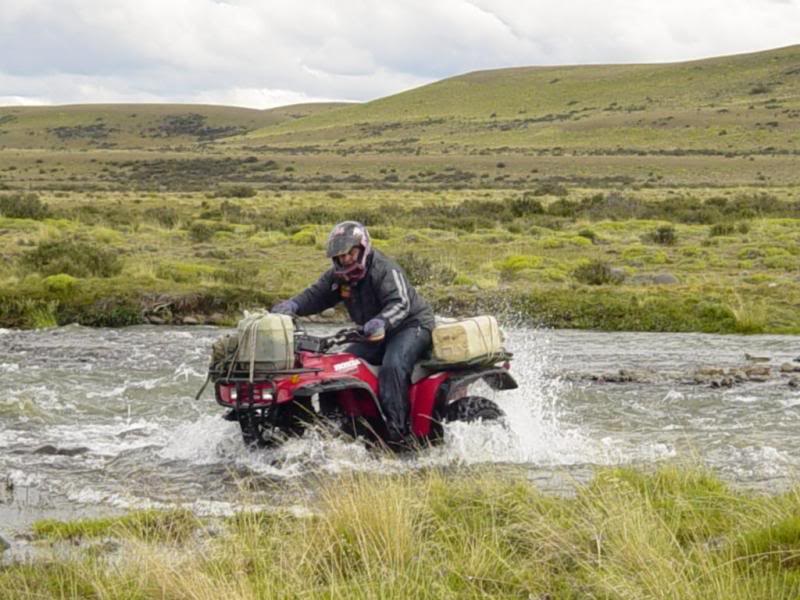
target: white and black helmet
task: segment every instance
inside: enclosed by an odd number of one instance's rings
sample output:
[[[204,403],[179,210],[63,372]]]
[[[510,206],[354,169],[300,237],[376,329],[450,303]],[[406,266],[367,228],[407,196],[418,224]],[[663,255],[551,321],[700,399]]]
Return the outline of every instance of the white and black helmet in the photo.
[[[326,252],[327,257],[332,259],[336,276],[347,281],[356,281],[361,279],[366,273],[367,260],[371,251],[371,246],[369,234],[365,226],[357,221],[344,221],[334,226],[328,238]],[[336,257],[349,252],[355,247],[359,247],[359,255],[356,262],[346,267],[339,264]]]

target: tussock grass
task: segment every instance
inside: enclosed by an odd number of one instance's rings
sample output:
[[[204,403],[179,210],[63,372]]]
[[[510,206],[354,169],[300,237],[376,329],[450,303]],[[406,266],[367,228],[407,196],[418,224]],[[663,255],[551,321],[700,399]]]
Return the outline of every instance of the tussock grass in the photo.
[[[539,493],[520,473],[485,469],[460,474],[431,471],[392,476],[348,474],[322,485],[310,517],[278,512],[244,511],[216,526],[212,537],[192,519],[177,519],[196,533],[174,537],[175,514],[158,520],[149,515],[144,536],[139,527],[39,524],[36,531],[57,537],[90,536],[113,531],[121,546],[107,554],[88,547],[53,561],[8,566],[0,571],[0,588],[9,599],[53,597],[86,598],[420,598],[509,597],[565,599],[585,598],[768,599],[796,598],[800,591],[800,526],[797,514],[798,490],[767,496],[733,490],[706,470],[669,464],[651,472],[626,468],[604,470],[569,498]]]
[[[453,315],[502,310],[544,326],[614,330],[794,333],[800,331],[800,293],[799,206],[794,188],[777,188],[766,194],[754,189],[681,191],[629,190],[624,193],[572,188],[566,197],[531,197],[524,192],[467,190],[446,192],[352,192],[342,196],[325,193],[286,192],[278,196],[224,200],[197,194],[158,193],[130,200],[126,194],[102,193],[93,198],[91,220],[74,212],[75,198],[50,194],[41,196],[57,219],[0,219],[0,251],[7,259],[0,268],[0,327],[33,327],[45,324],[125,325],[143,322],[154,306],[170,306],[157,317],[179,323],[187,316],[194,322],[235,322],[242,310],[268,306],[309,286],[329,264],[321,250],[330,227],[340,219],[351,218],[367,222],[378,248],[395,258],[438,312]],[[757,204],[761,217],[748,217],[751,227],[710,237],[706,209],[711,206],[719,218],[741,223]],[[654,244],[651,237],[660,226],[671,233],[672,244]],[[174,223],[171,227],[154,224],[154,214]],[[587,261],[606,268],[585,273]],[[675,210],[669,225],[664,225],[671,206]],[[655,277],[665,274],[669,283],[661,285]]]

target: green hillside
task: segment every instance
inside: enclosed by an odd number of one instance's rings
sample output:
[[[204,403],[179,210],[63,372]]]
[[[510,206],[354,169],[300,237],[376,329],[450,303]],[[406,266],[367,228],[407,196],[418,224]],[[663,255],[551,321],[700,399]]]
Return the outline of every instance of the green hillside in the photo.
[[[471,73],[363,104],[305,104],[263,111],[219,106],[167,105],[100,105],[0,108],[0,186],[12,189],[159,189],[199,191],[224,184],[253,186],[258,189],[405,189],[522,188],[553,179],[587,187],[626,184],[657,186],[793,185],[797,180],[800,145],[800,45],[770,51],[672,64],[508,68]]]
[[[267,110],[259,110],[222,106],[163,104],[95,104],[64,106],[18,107],[0,107],[0,148],[43,149],[91,149],[169,148],[176,145],[203,144],[260,128],[302,118],[338,107],[335,103],[298,105]]]
[[[413,145],[431,152],[502,148],[596,152],[702,150],[725,152],[795,151],[800,141],[800,45],[771,51],[673,64],[584,66],[511,68],[470,73],[362,105],[353,106],[291,122],[268,126],[250,134],[246,138],[277,144],[320,144],[338,148],[371,144],[373,149]]]

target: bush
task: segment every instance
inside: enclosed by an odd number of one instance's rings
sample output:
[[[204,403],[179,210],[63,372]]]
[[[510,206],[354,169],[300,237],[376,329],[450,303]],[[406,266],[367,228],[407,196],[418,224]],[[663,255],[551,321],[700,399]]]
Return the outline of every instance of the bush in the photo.
[[[214,273],[213,278],[228,284],[244,286],[253,285],[259,273],[259,268],[257,264],[245,263],[235,263],[224,269],[219,269]]]
[[[40,220],[46,218],[49,214],[48,206],[34,193],[19,193],[15,194],[0,196],[0,212],[4,217],[23,219],[22,218]]]
[[[188,231],[190,240],[195,243],[204,243],[210,241],[213,237],[216,231],[215,229],[208,224],[200,221],[192,223]]]
[[[496,264],[500,272],[500,276],[501,280],[508,281],[514,280],[520,272],[527,269],[533,269],[539,267],[542,262],[541,257],[529,255],[511,255]]]
[[[586,228],[580,230],[577,235],[586,239],[590,240],[592,244],[597,243],[598,238],[597,233],[590,229]]]
[[[676,232],[674,226],[670,225],[664,225],[657,228],[648,236],[650,240],[657,244],[664,245],[674,245],[677,240]]]
[[[234,185],[221,188],[215,192],[215,196],[227,198],[249,198],[257,195],[257,190],[251,186],[247,185]]]
[[[607,262],[600,260],[593,260],[589,262],[581,265],[573,271],[573,277],[579,282],[591,285],[620,284],[624,279],[624,276],[619,272],[611,268]]]
[[[405,272],[410,282],[415,286],[427,283],[435,283],[445,285],[451,285],[456,279],[458,274],[452,267],[436,262],[429,258],[421,256],[413,252],[406,252],[396,257],[396,261]]]
[[[540,196],[551,195],[561,197],[567,196],[568,192],[567,188],[559,183],[551,182],[543,182],[536,189],[531,192],[533,196]]]
[[[735,229],[735,224],[727,222],[725,223],[716,223],[711,226],[709,230],[709,237],[723,236],[730,235],[734,233]]]
[[[79,278],[96,277],[111,277],[119,274],[122,269],[122,264],[115,250],[101,247],[87,242],[72,239],[47,241],[41,243],[34,249],[23,254],[20,264],[25,268],[37,271],[43,275],[53,275],[64,274]]]
[[[543,214],[545,211],[543,206],[540,201],[526,195],[521,198],[515,198],[509,203],[509,207],[514,217],[524,217],[530,215],[534,215]]]
[[[145,210],[144,217],[148,220],[170,229],[175,227],[179,220],[178,212],[173,207],[156,207]]]
[[[547,208],[547,213],[553,216],[571,218],[575,218],[578,213],[579,207],[577,202],[573,202],[562,197],[551,204]]]
[[[206,265],[192,263],[174,262],[165,262],[157,266],[155,274],[158,279],[169,280],[179,283],[192,283],[197,282],[206,277],[214,277],[216,272],[213,267]]]
[[[78,281],[78,279],[70,275],[62,273],[49,276],[44,279],[43,284],[48,291],[58,294],[66,294],[72,291],[75,287]]]
[[[316,242],[316,237],[313,231],[305,230],[303,229],[291,235],[290,240],[292,244],[304,246],[313,246]]]

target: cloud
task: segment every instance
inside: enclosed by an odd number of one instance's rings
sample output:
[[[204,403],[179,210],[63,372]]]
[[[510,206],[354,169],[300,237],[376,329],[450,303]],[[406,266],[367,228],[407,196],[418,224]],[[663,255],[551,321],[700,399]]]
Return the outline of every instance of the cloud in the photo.
[[[773,48],[800,42],[800,0],[610,0],[600,3],[587,0],[393,0],[228,0],[19,0],[5,3],[0,18],[0,100],[13,103],[119,101],[201,101],[242,104],[262,108],[286,102],[336,99],[369,100],[471,70],[509,66],[628,62],[672,61]]]

